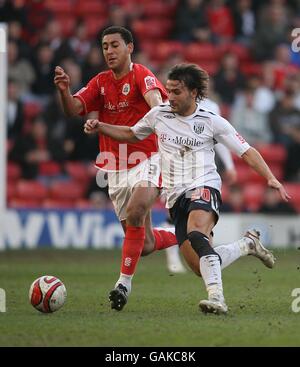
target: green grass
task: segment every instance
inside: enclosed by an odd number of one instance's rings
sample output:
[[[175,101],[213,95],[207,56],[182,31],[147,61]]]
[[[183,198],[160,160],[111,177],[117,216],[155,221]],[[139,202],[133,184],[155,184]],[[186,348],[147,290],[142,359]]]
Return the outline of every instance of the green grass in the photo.
[[[223,272],[224,289],[229,311],[227,316],[204,315],[198,311],[198,301],[206,297],[202,280],[190,272],[184,275],[170,275],[165,266],[165,257],[163,253],[152,254],[140,262],[137,273],[134,278],[133,291],[128,303],[121,313],[111,310],[108,303],[107,296],[118,276],[120,256],[120,251],[95,251],[37,250],[33,251],[11,251],[0,253],[0,287],[6,290],[7,313],[0,313],[0,346],[194,346],[300,346],[300,313],[293,313],[291,309],[291,293],[294,288],[300,288],[300,252],[296,250],[277,252],[277,267],[272,270],[267,269],[254,257],[242,258]],[[39,276],[45,274],[58,276],[67,286],[68,296],[67,302],[61,310],[52,314],[43,314],[35,310],[28,302],[28,290],[33,280]]]

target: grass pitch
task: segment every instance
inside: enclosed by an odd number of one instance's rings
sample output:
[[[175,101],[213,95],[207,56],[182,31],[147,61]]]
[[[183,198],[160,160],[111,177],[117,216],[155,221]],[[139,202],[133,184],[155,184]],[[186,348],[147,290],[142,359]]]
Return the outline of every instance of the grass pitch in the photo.
[[[291,295],[292,290],[300,287],[300,252],[296,250],[276,252],[277,261],[276,268],[269,270],[256,258],[250,257],[242,258],[223,271],[224,289],[229,311],[227,316],[205,315],[198,310],[198,302],[207,296],[202,281],[190,272],[183,275],[170,275],[165,266],[165,255],[161,252],[143,258],[138,267],[138,271],[134,278],[133,290],[128,303],[121,312],[111,311],[108,301],[108,295],[118,276],[121,251],[79,250],[46,250],[0,252],[0,287],[6,290],[7,312],[0,314],[0,346],[181,346],[300,346],[300,313],[292,313],[291,304],[294,299]],[[65,283],[68,293],[67,301],[63,308],[52,314],[43,314],[35,310],[28,302],[28,291],[33,280],[42,275],[55,275]]]

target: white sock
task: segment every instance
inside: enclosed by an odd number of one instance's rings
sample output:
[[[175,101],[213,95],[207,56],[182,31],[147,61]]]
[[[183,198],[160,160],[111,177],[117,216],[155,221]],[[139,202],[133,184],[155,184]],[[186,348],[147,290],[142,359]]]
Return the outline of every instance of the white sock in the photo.
[[[201,274],[205,284],[207,290],[209,294],[212,293],[218,292],[223,294],[223,290],[221,273],[221,269],[219,257],[216,255],[209,255],[205,256],[200,257],[200,268]]]
[[[134,275],[129,275],[121,273],[120,272],[120,276],[118,280],[115,285],[115,289],[117,286],[117,285],[121,283],[121,284],[127,288],[127,289],[129,295],[131,291],[131,284],[133,276]]]
[[[228,244],[218,246],[214,247],[214,249],[218,254],[221,258],[222,262],[221,267],[222,270],[228,266],[242,256],[248,255],[248,251],[249,247],[248,246],[250,239],[243,237],[243,238],[235,242]]]

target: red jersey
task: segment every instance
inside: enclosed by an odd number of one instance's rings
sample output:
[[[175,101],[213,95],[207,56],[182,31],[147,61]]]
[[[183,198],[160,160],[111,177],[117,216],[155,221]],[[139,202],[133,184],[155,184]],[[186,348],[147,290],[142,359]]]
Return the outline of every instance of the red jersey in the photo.
[[[131,69],[129,73],[119,80],[116,80],[111,70],[105,71],[100,73],[90,80],[88,84],[73,96],[79,98],[83,104],[84,108],[82,114],[83,115],[93,111],[98,111],[100,121],[114,125],[134,126],[150,109],[143,96],[150,90],[159,89],[163,100],[167,99],[167,94],[163,86],[150,70],[139,64],[131,64]],[[124,144],[108,137],[99,134],[100,159],[97,159],[96,165],[100,168],[107,170],[120,170],[132,168],[145,159],[151,156],[151,152],[158,152],[157,139],[155,134],[150,135],[149,137],[141,142]]]

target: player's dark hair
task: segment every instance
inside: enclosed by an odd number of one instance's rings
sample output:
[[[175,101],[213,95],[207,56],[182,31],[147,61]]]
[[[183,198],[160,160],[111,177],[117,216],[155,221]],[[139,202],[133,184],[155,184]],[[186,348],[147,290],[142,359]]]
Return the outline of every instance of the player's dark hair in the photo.
[[[131,32],[127,29],[123,27],[119,26],[110,26],[103,31],[101,35],[101,43],[103,40],[104,36],[111,34],[116,34],[116,33],[120,34],[126,45],[130,43],[133,43],[133,37]]]
[[[168,74],[168,80],[178,80],[184,82],[185,86],[191,91],[195,89],[197,90],[197,96],[200,100],[204,99],[207,95],[209,77],[206,71],[200,68],[198,65],[194,64],[183,63],[174,66]]]

